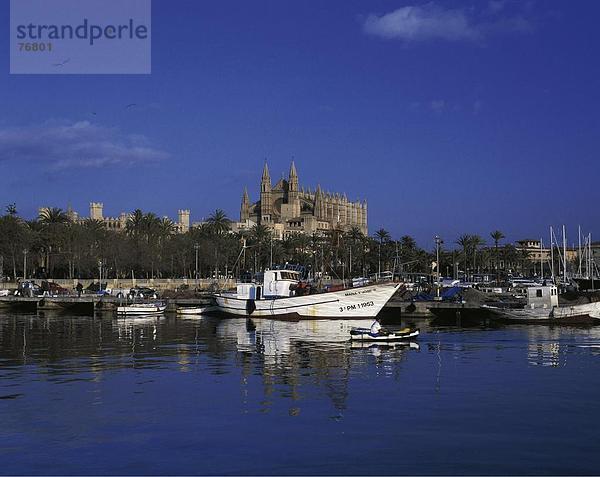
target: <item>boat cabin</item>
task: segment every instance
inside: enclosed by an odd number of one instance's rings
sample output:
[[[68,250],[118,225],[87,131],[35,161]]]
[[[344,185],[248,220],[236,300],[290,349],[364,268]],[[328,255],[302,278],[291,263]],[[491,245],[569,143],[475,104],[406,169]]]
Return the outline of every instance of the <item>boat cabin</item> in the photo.
[[[553,286],[534,286],[527,288],[527,307],[532,309],[543,308],[552,308],[558,306],[558,292],[556,286],[552,285]]]
[[[265,270],[262,283],[239,283],[237,286],[237,298],[259,300],[264,297],[270,299],[294,296],[297,287],[301,277],[299,271],[289,270]]]

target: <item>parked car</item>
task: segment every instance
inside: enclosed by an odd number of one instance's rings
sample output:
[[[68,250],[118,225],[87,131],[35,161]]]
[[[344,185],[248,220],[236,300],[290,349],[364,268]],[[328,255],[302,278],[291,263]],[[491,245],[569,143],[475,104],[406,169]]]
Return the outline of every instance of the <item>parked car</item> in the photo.
[[[155,290],[148,287],[135,287],[130,289],[129,296],[132,298],[158,298],[158,294]]]
[[[67,295],[69,294],[69,291],[61,286],[54,282],[42,281],[41,284],[41,289],[44,295],[52,296]]]
[[[44,292],[40,286],[35,283],[35,281],[20,281],[17,289],[15,292],[15,296],[30,297],[38,296],[42,296]]]

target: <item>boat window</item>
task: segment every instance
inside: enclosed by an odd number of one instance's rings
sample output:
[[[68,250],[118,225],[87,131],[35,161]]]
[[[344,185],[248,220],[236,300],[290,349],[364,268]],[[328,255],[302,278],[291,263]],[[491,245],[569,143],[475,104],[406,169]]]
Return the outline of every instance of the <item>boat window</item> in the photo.
[[[537,297],[541,297],[543,296],[542,291],[541,289],[537,290],[536,291],[536,295]]]
[[[294,273],[288,272],[282,271],[281,273],[280,271],[281,279],[284,280],[296,280],[296,277]]]

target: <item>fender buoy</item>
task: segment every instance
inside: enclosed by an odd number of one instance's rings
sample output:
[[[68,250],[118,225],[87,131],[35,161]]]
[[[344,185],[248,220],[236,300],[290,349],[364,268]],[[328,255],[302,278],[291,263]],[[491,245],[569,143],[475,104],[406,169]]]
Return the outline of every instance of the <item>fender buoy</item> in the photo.
[[[246,305],[246,311],[248,316],[252,315],[252,314],[255,310],[256,309],[255,300],[251,299],[248,299]]]

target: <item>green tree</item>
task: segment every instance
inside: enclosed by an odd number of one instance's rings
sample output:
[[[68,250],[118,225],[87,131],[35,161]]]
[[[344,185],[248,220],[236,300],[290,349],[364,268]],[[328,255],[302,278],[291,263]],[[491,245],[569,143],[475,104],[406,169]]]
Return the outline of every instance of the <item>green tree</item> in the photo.
[[[66,243],[67,237],[68,225],[70,222],[69,216],[61,208],[45,208],[40,213],[38,219],[42,226],[42,237],[44,241],[44,248],[45,252],[44,265],[47,273],[50,277],[54,276],[54,265],[53,256],[59,261],[62,250],[62,246]]]
[[[494,240],[495,252],[495,266],[496,280],[496,284],[499,284],[499,242],[506,237],[500,230],[496,230],[490,233],[491,238]]]

